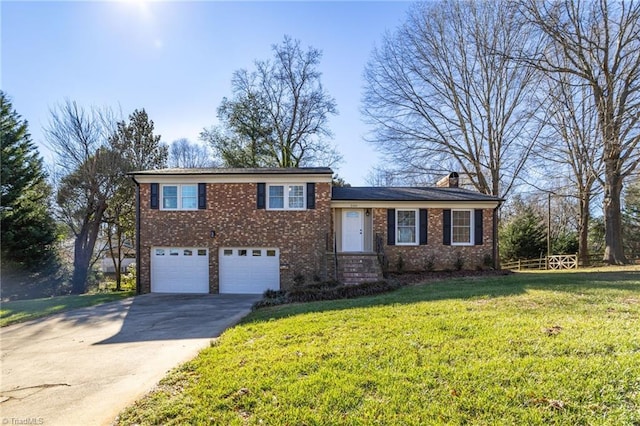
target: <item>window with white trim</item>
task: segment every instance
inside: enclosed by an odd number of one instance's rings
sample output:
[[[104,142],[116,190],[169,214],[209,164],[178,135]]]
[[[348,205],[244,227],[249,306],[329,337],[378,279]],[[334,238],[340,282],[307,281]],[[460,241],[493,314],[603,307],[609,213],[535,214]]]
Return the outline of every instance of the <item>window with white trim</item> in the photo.
[[[182,185],[177,184],[175,185],[162,185],[161,195],[162,197],[162,203],[161,205],[163,210],[198,210],[198,189],[196,184]]]
[[[451,210],[451,241],[452,245],[469,245],[473,244],[473,221],[474,219],[473,210]]]
[[[396,245],[418,245],[418,210],[396,210]]]
[[[270,210],[304,210],[306,207],[306,189],[304,184],[289,184],[287,185],[268,185],[267,198],[267,208]]]

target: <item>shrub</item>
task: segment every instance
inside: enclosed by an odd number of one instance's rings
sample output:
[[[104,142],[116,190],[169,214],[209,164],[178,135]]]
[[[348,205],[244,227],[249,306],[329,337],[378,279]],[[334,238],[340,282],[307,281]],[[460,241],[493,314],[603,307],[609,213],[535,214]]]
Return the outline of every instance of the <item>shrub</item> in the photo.
[[[293,279],[294,285],[297,286],[303,286],[306,280],[306,278],[303,273],[297,272],[299,273],[296,273]]]
[[[268,289],[263,293],[263,298],[268,299],[275,299],[283,297],[286,293],[284,290],[278,290]]]
[[[131,263],[126,269],[126,273],[121,276],[121,288],[123,291],[134,290],[136,289],[136,267],[135,263]]]
[[[263,299],[255,303],[252,307],[253,311],[264,307],[274,306],[289,303],[299,303],[350,298],[374,295],[395,290],[401,286],[398,282],[384,280],[364,283],[356,285],[343,285],[335,281],[331,280],[325,282],[302,286],[295,287],[287,291],[281,290],[267,290],[264,295]]]
[[[456,255],[456,259],[455,259],[453,264],[454,270],[459,271],[463,269],[464,267],[464,260],[460,252],[457,252]]]
[[[401,273],[404,271],[405,263],[404,265],[404,260],[402,254],[399,254],[398,258],[397,259],[396,268],[397,272]]]
[[[435,269],[435,255],[432,254],[428,256],[425,262],[425,271],[428,272],[433,272]]]

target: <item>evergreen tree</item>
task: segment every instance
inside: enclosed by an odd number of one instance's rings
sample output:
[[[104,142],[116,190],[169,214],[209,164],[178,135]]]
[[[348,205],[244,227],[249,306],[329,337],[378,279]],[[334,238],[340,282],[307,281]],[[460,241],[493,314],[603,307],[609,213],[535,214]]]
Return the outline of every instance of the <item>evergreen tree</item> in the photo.
[[[546,253],[546,230],[543,218],[536,214],[535,210],[528,205],[524,205],[519,212],[500,229],[500,253],[503,260],[510,260],[534,258]]]
[[[630,184],[625,192],[625,205],[623,213],[623,224],[625,239],[625,251],[629,254],[631,258],[640,258],[640,177]]]
[[[116,132],[108,139],[112,151],[119,154],[122,160],[120,177],[117,183],[118,187],[104,214],[103,232],[107,241],[109,253],[115,267],[116,289],[120,291],[121,283],[121,266],[124,259],[126,245],[134,248],[135,230],[135,186],[132,180],[127,177],[125,173],[137,170],[146,170],[166,167],[168,155],[168,146],[162,143],[160,135],[154,135],[154,122],[148,118],[147,112],[143,109],[134,111],[129,117],[129,122],[122,121],[118,122]]]
[[[1,147],[2,151],[0,180],[1,184],[0,198],[1,250],[3,264],[7,261],[20,268],[35,269],[44,266],[54,258],[53,244],[56,238],[56,225],[50,214],[49,200],[51,193],[51,189],[47,182],[42,160],[28,132],[28,125],[13,108],[6,94],[0,90],[0,105]]]

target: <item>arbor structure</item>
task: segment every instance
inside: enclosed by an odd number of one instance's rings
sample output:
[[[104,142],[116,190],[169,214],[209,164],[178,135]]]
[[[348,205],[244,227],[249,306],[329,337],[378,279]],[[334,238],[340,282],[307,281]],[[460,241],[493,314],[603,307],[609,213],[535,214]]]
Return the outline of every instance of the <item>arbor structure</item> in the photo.
[[[74,236],[74,252],[72,286],[72,292],[77,294],[85,292],[89,270],[92,263],[94,250],[105,212],[109,202],[116,192],[122,172],[122,157],[108,148],[108,139],[115,126],[115,121],[110,111],[93,108],[86,110],[72,101],[67,100],[52,110],[50,122],[45,129],[45,135],[50,148],[56,155],[56,166],[63,176],[58,183],[57,193],[58,217],[68,228]]]
[[[132,171],[156,169],[166,167],[167,163],[169,148],[161,142],[161,135],[154,135],[154,124],[144,109],[134,111],[129,117],[128,122],[124,120],[117,122],[116,129],[109,137],[108,141],[110,150],[120,156],[119,173],[113,177],[116,189],[105,211],[103,219],[103,229],[107,244],[109,254],[114,264],[116,283],[116,289],[120,290],[122,274],[122,263],[125,257],[127,246],[131,252],[135,246],[135,203],[136,195],[134,182],[125,174]]]
[[[519,57],[520,61],[553,77],[571,75],[587,88],[591,97],[602,147],[602,159],[604,166],[603,188],[604,192],[605,246],[604,261],[613,264],[622,264],[626,262],[623,247],[621,204],[621,194],[624,180],[635,171],[640,161],[640,69],[640,2],[634,1],[623,2],[566,0],[559,2],[545,2],[534,0],[522,0],[521,12],[529,22],[546,36],[545,49],[538,52],[527,51]]]
[[[14,109],[6,94],[0,90],[0,130],[1,152],[0,183],[0,205],[1,249],[3,264],[7,268],[7,261],[20,268],[35,269],[44,266],[55,257],[53,245],[56,239],[56,226],[50,212],[50,202],[51,188],[47,182],[42,160],[28,132],[28,125]]]
[[[537,138],[540,126],[531,119],[535,112],[531,99],[537,83],[537,73],[529,67],[516,66],[511,59],[497,52],[519,51],[526,45],[536,44],[534,34],[518,23],[517,9],[510,3],[501,3],[499,7],[489,2],[451,1],[417,4],[410,11],[406,22],[392,34],[387,35],[379,48],[375,49],[365,71],[365,89],[363,97],[363,112],[373,129],[370,140],[398,170],[409,176],[419,174],[441,175],[446,172],[441,165],[453,162],[458,170],[463,172],[476,189],[483,193],[499,196],[508,194],[524,167]]]
[[[333,165],[341,158],[328,140],[332,135],[328,127],[329,116],[337,113],[335,100],[324,90],[318,68],[322,54],[318,49],[310,47],[305,51],[301,47],[299,41],[286,36],[281,44],[272,46],[273,56],[272,60],[257,60],[253,71],[242,69],[234,72],[232,80],[233,98],[223,100],[218,110],[218,117],[221,123],[221,127],[205,130],[200,137],[209,143],[227,166],[244,167],[262,167],[266,166],[295,167],[305,165]]]

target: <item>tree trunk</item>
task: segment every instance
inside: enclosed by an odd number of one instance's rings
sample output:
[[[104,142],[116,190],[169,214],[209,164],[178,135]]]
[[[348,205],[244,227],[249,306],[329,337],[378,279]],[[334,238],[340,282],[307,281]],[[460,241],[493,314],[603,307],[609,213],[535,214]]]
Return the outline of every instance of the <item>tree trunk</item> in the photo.
[[[121,280],[122,276],[121,272],[122,260],[118,257],[115,268],[116,292],[117,291],[121,291]]]
[[[610,265],[622,265],[627,263],[623,248],[622,221],[621,204],[622,179],[618,173],[606,170],[606,179],[604,187],[604,197],[603,204],[605,228],[605,250],[603,260]]]
[[[583,192],[580,197],[580,206],[578,230],[579,236],[579,248],[578,252],[579,264],[583,266],[589,266],[590,262],[589,254],[588,239],[590,215],[590,194]]]
[[[89,267],[91,259],[92,251],[88,251],[85,245],[88,231],[85,227],[76,238],[74,251],[74,255],[72,283],[72,294],[82,294],[86,292],[86,285]]]
[[[94,218],[85,222],[80,232],[76,237],[74,255],[74,268],[72,280],[72,294],[82,294],[86,292],[87,288],[87,279],[94,249],[103,215],[106,208],[106,204],[103,200],[96,210]]]

